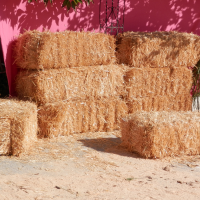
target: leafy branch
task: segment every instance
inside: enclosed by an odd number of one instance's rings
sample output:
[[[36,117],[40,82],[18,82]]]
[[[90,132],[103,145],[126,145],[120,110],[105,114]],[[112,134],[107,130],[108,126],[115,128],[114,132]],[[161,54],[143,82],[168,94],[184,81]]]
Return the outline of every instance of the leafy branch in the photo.
[[[72,8],[75,10],[76,10],[76,8],[78,5],[84,3],[82,2],[86,2],[87,5],[90,5],[90,3],[93,3],[93,0],[63,0],[62,6],[63,8],[66,7],[68,11],[69,10]],[[53,0],[42,0],[46,6],[49,2],[50,3],[53,4]],[[28,1],[30,4],[33,0],[28,0]],[[35,0],[36,1],[38,0]]]

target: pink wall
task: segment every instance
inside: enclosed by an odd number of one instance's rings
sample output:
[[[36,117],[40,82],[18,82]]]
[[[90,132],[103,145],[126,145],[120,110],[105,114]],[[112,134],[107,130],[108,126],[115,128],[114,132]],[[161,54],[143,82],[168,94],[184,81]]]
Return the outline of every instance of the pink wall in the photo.
[[[49,5],[46,8],[42,2],[38,3],[34,2],[28,5],[27,0],[1,0],[0,11],[0,36],[1,36],[5,62],[9,84],[10,92],[11,95],[15,95],[14,85],[17,69],[13,63],[12,52],[15,37],[24,32],[24,30],[31,30],[35,29],[42,30],[47,29],[53,31],[73,30],[98,31],[99,29],[99,0],[93,0],[96,2],[88,7],[82,5],[78,8],[76,13],[73,11],[68,12],[64,9],[61,8],[62,0],[56,0],[53,7]],[[200,1],[194,0],[170,0],[166,1],[150,0],[126,0],[125,24],[124,31],[161,31],[168,30],[166,31],[174,30],[188,32],[193,32],[200,35]],[[101,16],[106,15],[102,11]],[[103,1],[102,5],[104,5]]]

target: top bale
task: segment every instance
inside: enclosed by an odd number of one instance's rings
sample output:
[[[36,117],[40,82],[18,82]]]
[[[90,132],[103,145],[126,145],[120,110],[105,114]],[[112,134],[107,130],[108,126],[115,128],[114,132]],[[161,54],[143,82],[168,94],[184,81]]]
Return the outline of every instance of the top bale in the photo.
[[[69,31],[53,33],[46,31],[47,32],[32,31],[28,31],[18,37],[14,51],[15,53],[16,63],[18,67],[28,69],[39,69],[62,68],[71,67],[86,66],[103,65],[112,64],[116,62],[115,51],[115,40],[113,36],[101,33],[81,32],[77,32]]]
[[[174,32],[126,32],[118,37],[118,50],[117,54],[118,62],[126,64],[131,66],[140,68],[149,67],[153,67],[157,68],[162,67],[188,67],[193,66],[197,63],[200,58],[200,37],[194,34]]]

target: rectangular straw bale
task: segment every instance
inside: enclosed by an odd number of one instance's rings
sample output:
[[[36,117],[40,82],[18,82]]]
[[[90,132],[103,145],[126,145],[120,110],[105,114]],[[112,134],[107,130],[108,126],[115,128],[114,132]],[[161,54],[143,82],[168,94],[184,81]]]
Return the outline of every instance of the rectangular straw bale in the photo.
[[[128,98],[135,98],[144,97],[151,96],[149,97],[160,95],[162,96],[167,95],[173,95],[189,93],[191,89],[192,85],[192,70],[185,68],[147,68],[143,69],[139,68],[131,68],[131,69],[127,71],[125,77],[125,81]]]
[[[0,155],[8,155],[10,152],[10,144],[11,146],[10,142],[11,130],[10,123],[10,119],[4,118],[0,118]]]
[[[36,141],[37,137],[37,106],[33,103],[14,100],[7,100],[1,99],[0,102],[0,111],[1,109],[0,116],[0,129],[4,126],[5,132],[3,130],[4,135],[0,134],[0,139],[1,141],[5,139],[5,148],[6,146],[4,153],[8,153],[12,155],[18,155],[22,153],[26,153],[30,148],[31,145]]]
[[[129,99],[127,102],[127,105],[129,109],[129,113],[133,113],[139,111],[191,111],[192,107],[192,98],[190,94],[189,93],[187,94],[179,94],[175,96],[156,96],[152,97],[136,98]]]
[[[126,115],[128,110],[125,102],[119,99],[113,98],[115,99],[104,99],[92,101],[86,100],[88,101],[63,101],[54,103],[50,103],[39,107],[38,115],[40,132],[39,135],[41,137],[51,137],[61,135],[67,135],[75,133],[90,132],[111,131],[119,129],[119,121],[122,116]]]
[[[105,65],[112,64],[116,62],[115,50],[116,46],[114,37],[110,35],[102,33],[82,32],[77,32],[69,31],[53,33],[49,32],[50,31],[40,32],[35,30],[33,31],[28,31],[18,37],[15,48],[15,53],[16,63],[20,68],[31,69],[41,69],[62,68],[71,67],[86,66]]]
[[[115,96],[122,96],[125,94],[124,85],[124,80],[123,78],[124,72],[122,67],[115,65],[101,65],[103,66],[89,67],[72,68],[60,69],[54,69],[39,71],[21,71],[18,75],[16,83],[16,90],[19,98],[23,100],[31,100],[36,102],[41,105],[46,103],[50,103],[62,100],[76,99],[80,99],[84,100],[89,99],[99,99],[103,97],[109,98]]]
[[[200,154],[200,114],[192,112],[169,112],[164,111],[160,112],[137,112],[122,118],[121,123],[121,128],[122,140],[124,143],[124,145],[128,147],[129,151],[138,153],[142,156],[148,158],[161,158],[169,156],[196,155]]]
[[[168,32],[127,32],[118,37],[117,56],[118,62],[126,64],[134,67],[141,68],[153,67],[157,68],[168,67],[181,67],[194,66],[198,62],[200,55],[200,37],[194,34],[190,33]]]

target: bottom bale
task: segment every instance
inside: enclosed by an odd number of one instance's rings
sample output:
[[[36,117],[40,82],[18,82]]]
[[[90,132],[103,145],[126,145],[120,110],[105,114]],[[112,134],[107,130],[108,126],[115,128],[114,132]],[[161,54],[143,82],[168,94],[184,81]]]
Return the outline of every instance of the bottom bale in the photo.
[[[190,94],[182,94],[184,95],[168,96],[156,96],[152,97],[136,98],[129,99],[127,102],[127,105],[129,109],[129,113],[133,113],[139,111],[183,111],[191,111],[192,109],[192,98]]]
[[[119,99],[100,99],[102,100],[90,101],[73,101],[52,103],[39,107],[38,113],[39,133],[39,137],[51,137],[61,135],[68,135],[74,133],[88,132],[92,132],[111,131],[119,129],[119,124],[121,117],[127,114],[128,110],[125,102]]]
[[[170,112],[162,111],[160,112],[137,112],[133,114],[127,116],[121,119],[121,128],[122,140],[125,146],[132,152],[136,152],[142,156],[148,158],[159,158],[187,155],[198,155],[200,152],[200,114],[192,112]]]
[[[36,105],[32,103],[14,100],[9,100],[1,99],[0,102],[0,111],[1,109],[0,116],[0,154],[6,154],[19,156],[22,153],[27,153],[30,149],[30,148],[37,139],[37,107]]]
[[[0,118],[0,155],[5,155],[9,154],[11,149],[10,150],[10,146],[11,142],[10,144],[11,128],[10,119],[2,118]]]

